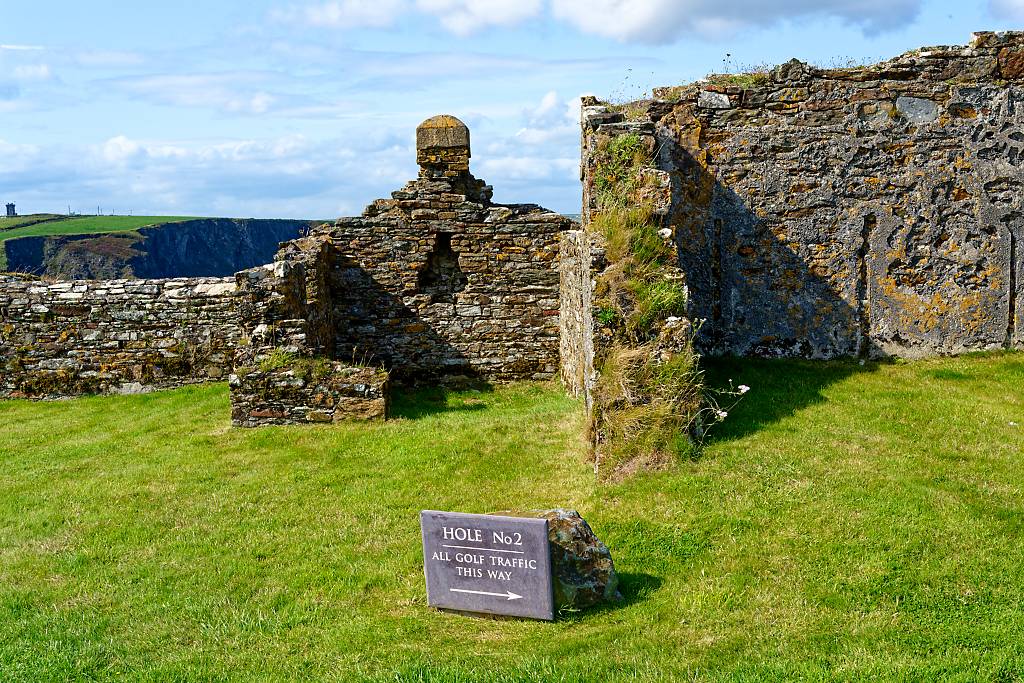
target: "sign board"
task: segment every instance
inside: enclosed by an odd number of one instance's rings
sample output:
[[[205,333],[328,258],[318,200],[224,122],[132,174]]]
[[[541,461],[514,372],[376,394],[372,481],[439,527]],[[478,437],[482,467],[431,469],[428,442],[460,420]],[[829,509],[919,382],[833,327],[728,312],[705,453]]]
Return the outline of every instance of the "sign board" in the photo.
[[[421,523],[428,604],[435,607],[463,611],[554,620],[553,593],[548,534],[548,521],[544,519],[497,516],[431,511],[421,511]]]

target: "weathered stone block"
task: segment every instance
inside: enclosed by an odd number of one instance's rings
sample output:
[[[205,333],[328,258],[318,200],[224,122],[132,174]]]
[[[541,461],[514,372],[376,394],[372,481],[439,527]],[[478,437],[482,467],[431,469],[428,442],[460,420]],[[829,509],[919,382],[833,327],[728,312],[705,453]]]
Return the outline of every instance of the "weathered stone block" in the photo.
[[[916,125],[931,123],[937,120],[939,115],[939,108],[938,104],[930,100],[914,97],[901,96],[896,99],[896,108],[907,120]]]
[[[619,579],[608,547],[598,538],[589,525],[575,510],[555,509],[536,514],[537,516],[548,520],[555,603],[561,609],[582,609],[603,603],[613,603],[623,599],[619,589]]]

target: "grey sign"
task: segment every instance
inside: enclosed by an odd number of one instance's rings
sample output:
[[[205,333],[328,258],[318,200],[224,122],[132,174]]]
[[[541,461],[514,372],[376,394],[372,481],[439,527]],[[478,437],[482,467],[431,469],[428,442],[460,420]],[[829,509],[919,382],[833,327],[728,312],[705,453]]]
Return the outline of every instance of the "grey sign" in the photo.
[[[435,607],[472,612],[553,620],[554,613],[547,519],[539,519],[429,511],[421,511],[421,523],[428,604]]]

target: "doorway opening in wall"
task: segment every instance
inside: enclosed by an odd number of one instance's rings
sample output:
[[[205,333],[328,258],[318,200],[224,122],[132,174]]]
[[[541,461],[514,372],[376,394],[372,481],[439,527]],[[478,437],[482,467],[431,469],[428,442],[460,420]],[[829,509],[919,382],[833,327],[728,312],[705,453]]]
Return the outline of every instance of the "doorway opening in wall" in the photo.
[[[425,269],[419,274],[418,285],[420,293],[429,295],[432,303],[454,303],[455,294],[465,289],[468,279],[461,269],[458,259],[458,255],[452,248],[452,233],[441,232],[437,234],[433,249],[428,259]]]

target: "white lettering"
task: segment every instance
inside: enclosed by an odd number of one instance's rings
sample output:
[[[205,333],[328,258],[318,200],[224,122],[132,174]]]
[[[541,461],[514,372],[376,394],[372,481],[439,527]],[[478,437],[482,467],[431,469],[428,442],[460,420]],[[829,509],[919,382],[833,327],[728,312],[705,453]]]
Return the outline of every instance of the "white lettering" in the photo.
[[[511,581],[512,572],[506,572],[491,570],[487,570],[488,578],[495,579],[505,581]]]
[[[467,553],[455,553],[455,561],[460,563],[469,564],[483,564],[484,562],[485,556],[481,555],[475,555]]]
[[[536,559],[518,558],[509,558],[501,556],[491,556],[491,565],[501,567],[526,569],[535,570],[538,568]]]
[[[455,527],[456,528],[442,526],[443,540],[452,540],[476,542],[482,542],[482,533],[479,529],[474,529]]]

